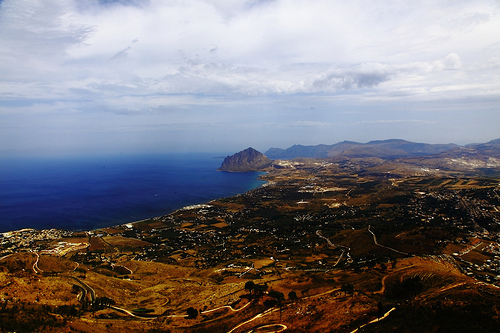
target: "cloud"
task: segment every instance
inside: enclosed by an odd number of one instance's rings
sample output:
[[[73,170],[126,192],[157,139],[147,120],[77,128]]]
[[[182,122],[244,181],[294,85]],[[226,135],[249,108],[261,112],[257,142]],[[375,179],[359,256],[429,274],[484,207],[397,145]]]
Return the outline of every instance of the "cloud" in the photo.
[[[440,69],[453,70],[459,69],[462,67],[462,63],[459,56],[455,53],[450,53],[450,54],[443,59],[444,60],[439,60],[435,62],[435,66]]]
[[[411,3],[394,0],[380,2],[357,0],[353,1],[319,0],[232,1],[227,0],[159,1],[105,1],[49,0],[41,2],[28,0],[5,0],[0,3],[0,116],[49,114],[105,114],[102,128],[113,122],[123,122],[123,117],[142,117],[140,123],[147,124],[168,116],[170,123],[194,122],[192,112],[202,119],[230,117],[234,123],[247,119],[246,113],[259,108],[266,109],[258,116],[273,118],[275,122],[288,116],[291,123],[323,122],[324,119],[305,119],[311,114],[327,118],[339,108],[369,108],[380,111],[390,103],[420,103],[467,100],[486,110],[500,95],[498,80],[500,73],[500,6],[493,0],[439,2],[426,0]],[[311,112],[310,106],[325,112]],[[118,118],[107,118],[111,113]]]
[[[329,88],[335,90],[344,90],[370,88],[378,85],[383,82],[388,81],[395,72],[390,67],[377,64],[364,64],[364,65],[347,68],[334,68],[320,78],[315,80],[312,84],[313,87],[319,90],[328,90]]]
[[[356,124],[434,124],[437,122],[435,121],[426,120],[418,119],[379,119],[381,120],[363,121],[356,122]]]
[[[458,13],[446,14],[448,7],[442,6],[429,13],[425,9],[436,6],[426,1],[419,6],[409,6],[396,2],[387,5],[330,1],[253,1],[233,3],[226,1],[161,2],[107,1],[81,3],[49,1],[44,6],[32,1],[4,1],[1,9],[4,45],[14,46],[14,52],[1,54],[5,65],[2,70],[7,80],[38,80],[51,91],[65,87],[80,89],[116,85],[117,89],[132,87],[141,95],[141,88],[153,93],[250,94],[281,94],[310,93],[372,88],[395,78],[398,69],[419,61],[428,64],[436,61],[443,69],[460,69],[464,65],[457,50],[451,50],[443,61],[441,52],[430,53],[431,44],[441,39],[453,40],[453,45],[498,18],[498,8],[485,1],[482,6],[460,4],[448,5]],[[440,26],[435,34],[425,25],[438,17],[445,23],[434,22],[431,26]],[[473,43],[487,48],[492,36]],[[401,56],[418,47],[422,55]],[[406,62],[395,61],[395,54]]]

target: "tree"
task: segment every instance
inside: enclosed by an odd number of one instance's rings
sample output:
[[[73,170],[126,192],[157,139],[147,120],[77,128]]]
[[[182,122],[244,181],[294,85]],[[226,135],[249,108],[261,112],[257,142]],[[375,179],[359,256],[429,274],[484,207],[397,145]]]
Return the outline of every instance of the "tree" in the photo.
[[[253,281],[249,281],[245,283],[245,290],[248,290],[250,294],[251,292],[252,294],[252,292],[255,288],[255,283]]]
[[[112,299],[108,297],[99,297],[96,299],[96,303],[102,306],[106,306],[108,307],[117,303]]]
[[[274,298],[279,302],[283,300],[284,298],[284,294],[278,291],[272,290],[268,292],[268,296]]]
[[[186,318],[191,319],[195,319],[198,315],[198,310],[192,307],[190,307],[186,310],[188,317]]]
[[[354,286],[350,283],[346,284],[345,284],[341,286],[341,291],[345,293],[346,294],[353,294],[354,292]]]
[[[268,285],[266,284],[263,285],[257,284],[255,285],[254,286],[254,290],[257,295],[261,295],[265,293],[267,291],[268,287]]]
[[[264,304],[265,306],[271,308],[269,307],[273,307],[277,305],[277,303],[276,299],[266,299],[264,302]]]
[[[377,318],[381,318],[384,314],[383,309],[384,308],[382,302],[380,301],[378,302],[377,311]]]
[[[409,299],[413,298],[420,293],[424,289],[424,285],[420,276],[416,275],[415,276],[407,277],[391,285],[388,291],[388,295],[394,298],[399,299]]]
[[[295,291],[290,291],[288,294],[288,296],[289,300],[294,301],[298,299],[298,297]]]

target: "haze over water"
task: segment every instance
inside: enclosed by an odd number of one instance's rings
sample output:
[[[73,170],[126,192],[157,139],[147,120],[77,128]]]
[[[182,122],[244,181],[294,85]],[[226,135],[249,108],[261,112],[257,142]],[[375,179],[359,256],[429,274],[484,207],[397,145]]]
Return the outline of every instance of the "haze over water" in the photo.
[[[265,182],[257,180],[258,173],[229,173],[216,171],[222,162],[222,158],[213,158],[225,154],[171,154],[169,155],[153,155],[82,157],[48,158],[4,158],[0,160],[0,232],[25,228],[47,229],[56,228],[75,230],[89,230],[94,228],[115,225],[163,215],[187,205],[203,203],[213,199],[235,195],[257,187]]]

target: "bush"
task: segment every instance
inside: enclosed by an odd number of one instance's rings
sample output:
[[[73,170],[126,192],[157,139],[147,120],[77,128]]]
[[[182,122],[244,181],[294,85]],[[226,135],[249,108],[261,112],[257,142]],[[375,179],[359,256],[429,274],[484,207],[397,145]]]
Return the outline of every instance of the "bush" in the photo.
[[[186,318],[190,319],[194,319],[197,318],[198,314],[198,310],[192,307],[191,307],[186,310],[188,317]]]
[[[408,299],[413,298],[417,295],[423,291],[424,284],[423,283],[420,276],[417,275],[410,277],[405,277],[402,281],[398,281],[388,288],[388,295],[393,298],[398,299]]]

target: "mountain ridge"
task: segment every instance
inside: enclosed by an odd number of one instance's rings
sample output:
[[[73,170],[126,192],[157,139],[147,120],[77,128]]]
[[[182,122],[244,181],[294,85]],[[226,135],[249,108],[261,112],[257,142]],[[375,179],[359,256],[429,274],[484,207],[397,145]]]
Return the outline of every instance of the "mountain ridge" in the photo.
[[[307,146],[297,144],[285,149],[277,148],[271,148],[265,152],[266,156],[272,159],[290,159],[302,157],[311,158],[325,158],[342,156],[349,157],[364,157],[395,158],[423,156],[437,154],[460,147],[460,146],[452,143],[448,144],[431,144],[408,141],[400,139],[389,139],[387,140],[376,140],[365,143],[361,143],[352,141],[344,141],[329,145],[324,144]],[[496,142],[493,139],[491,143]]]

